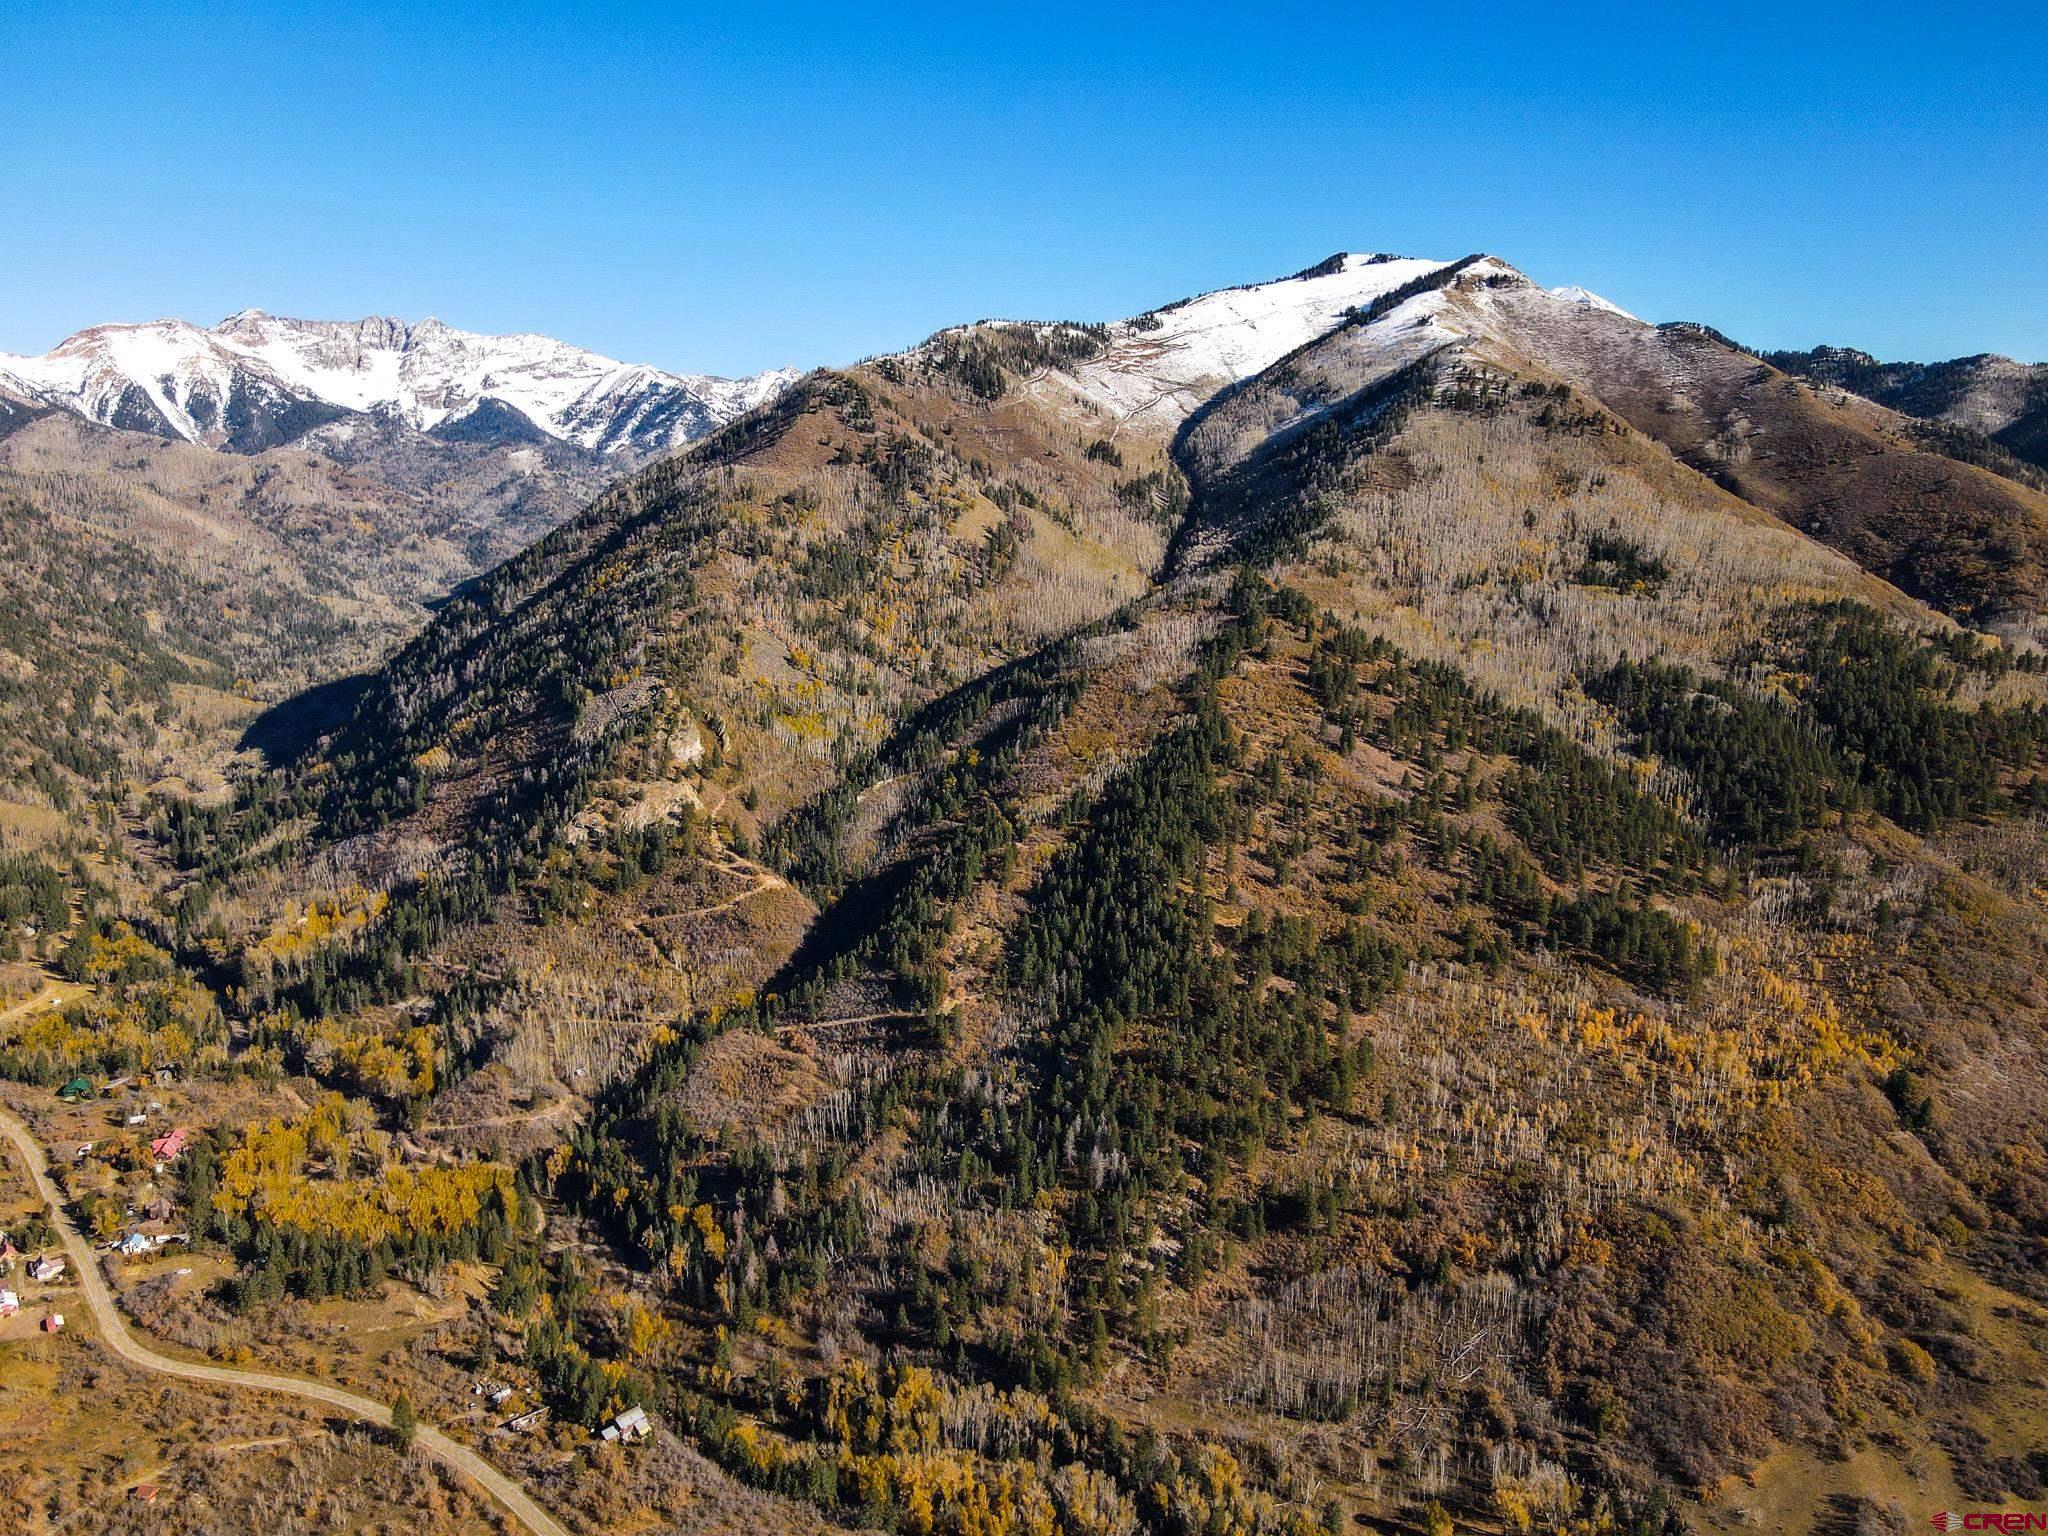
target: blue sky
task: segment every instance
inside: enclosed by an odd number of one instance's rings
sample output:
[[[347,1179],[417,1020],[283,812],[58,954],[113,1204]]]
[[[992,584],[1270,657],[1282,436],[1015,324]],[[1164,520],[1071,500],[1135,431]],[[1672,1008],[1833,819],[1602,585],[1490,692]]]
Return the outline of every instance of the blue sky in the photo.
[[[1581,283],[1652,319],[1704,319],[1753,346],[1849,342],[1895,358],[1994,350],[2048,359],[2048,21],[2041,6],[1981,6],[1941,19],[1883,6],[1683,7],[1429,5],[894,8],[606,5],[92,6],[15,0],[0,9],[0,351],[40,351],[83,324],[173,314],[208,323],[247,304],[304,316],[433,315],[476,330],[537,329],[632,360],[720,372],[849,360],[985,314],[1107,319],[1203,289],[1288,273],[1341,248],[1451,257],[1485,248],[1549,283]]]

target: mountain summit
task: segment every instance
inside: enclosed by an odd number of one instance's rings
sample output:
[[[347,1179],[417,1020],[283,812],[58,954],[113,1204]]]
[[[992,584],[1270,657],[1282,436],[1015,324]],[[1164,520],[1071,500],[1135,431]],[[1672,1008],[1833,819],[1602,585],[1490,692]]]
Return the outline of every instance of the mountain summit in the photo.
[[[1209,291],[1100,326],[1081,327],[988,320],[940,332],[910,356],[954,355],[1000,332],[1071,333],[1044,358],[1051,370],[1032,379],[1027,388],[1050,384],[1073,389],[1091,408],[1119,422],[1119,430],[1168,434],[1215,394],[1254,377],[1350,322],[1376,318],[1414,296],[1441,288],[1475,260],[1447,261],[1381,253],[1339,253],[1285,278]],[[1582,288],[1555,289],[1555,298],[1633,321],[1627,311]]]
[[[418,431],[455,439],[552,438],[601,455],[661,453],[695,440],[782,391],[798,374],[785,368],[738,380],[674,373],[618,361],[536,334],[490,336],[459,330],[432,318],[416,323],[381,316],[352,321],[301,321],[248,308],[207,329],[179,320],[97,326],[77,333],[41,357],[0,356],[0,390],[112,426],[239,452],[261,451],[356,414],[383,413]]]

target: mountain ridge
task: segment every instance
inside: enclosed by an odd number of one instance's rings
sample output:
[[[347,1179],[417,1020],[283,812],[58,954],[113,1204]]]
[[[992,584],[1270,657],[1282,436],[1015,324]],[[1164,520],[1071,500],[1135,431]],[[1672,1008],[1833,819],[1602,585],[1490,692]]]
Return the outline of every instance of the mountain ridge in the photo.
[[[788,368],[737,379],[669,372],[644,364],[625,363],[533,332],[494,336],[461,330],[432,317],[414,323],[385,315],[338,321],[301,320],[244,308],[208,329],[177,319],[87,327],[40,356],[0,355],[0,389],[30,402],[69,410],[103,424],[245,453],[279,445],[363,415],[386,413],[423,434],[453,430],[488,403],[515,414],[547,436],[606,457],[672,451],[772,397],[797,376]]]
[[[216,1339],[294,1368],[338,1334],[309,1306],[475,1253],[500,1276],[420,1352],[340,1361],[333,1376],[458,1409],[481,1373],[514,1380],[568,1432],[640,1401],[662,1426],[633,1456],[543,1470],[557,1440],[494,1441],[593,1529],[619,1529],[613,1478],[674,1442],[764,1500],[745,1529],[973,1529],[978,1490],[1016,1491],[994,1532],[1568,1529],[1654,1536],[1808,1526],[1755,1513],[1791,1496],[1858,1517],[1871,1466],[1944,1503],[2039,1496],[2048,1281],[2041,946],[2048,933],[2048,668],[2021,621],[2039,616],[2030,493],[1916,446],[1897,412],[1786,376],[1704,327],[1656,327],[1479,254],[1446,263],[1348,258],[1111,324],[987,322],[799,383],[704,441],[638,468],[458,592],[279,759],[211,798],[132,790],[103,841],[171,874],[133,920],[211,1010],[179,1034],[131,965],[106,986],[137,1010],[0,1038],[0,1058],[41,1083],[170,1062],[176,1116],[207,1131],[208,1176],[275,1146],[283,1174],[262,1205],[230,1213],[191,1175],[189,1234],[231,1274],[178,1304]],[[384,1238],[323,1230],[312,1203],[425,1179],[498,1182],[545,1215],[545,1243],[486,1203],[439,1247],[405,1214]],[[156,699],[106,689],[70,717],[144,742]],[[128,437],[164,460],[260,465]],[[1986,527],[2015,558],[1983,564]]]
[[[1774,367],[1860,396],[1926,423],[1936,445],[1969,462],[1984,462],[2003,473],[2009,469],[2003,454],[2038,473],[2048,475],[2048,362],[2026,363],[1998,353],[1978,353],[1935,362],[1883,361],[1863,350],[1822,344],[1811,349],[1770,351],[1758,354]]]
[[[1972,1497],[2029,1489],[2023,1426],[1965,1442],[1965,1409],[1924,1396],[1971,1369],[2011,1382],[2038,1368],[2032,1342],[1950,1343],[1972,1324],[1942,1300],[1968,1281],[2017,1307],[2037,1284],[2038,1180],[2009,1178],[1962,1106],[1989,1059],[2029,1061],[2041,1009],[2010,960],[2039,932],[2028,852],[1997,887],[1963,869],[1954,839],[1992,833],[2034,850],[2040,674],[1872,574],[1874,564],[1708,474],[1689,426],[1736,387],[1791,397],[1744,441],[1763,460],[1816,431],[1798,386],[1708,335],[1661,333],[1476,257],[1396,275],[1309,342],[1216,392],[1140,326],[988,325],[805,383],[773,408],[622,486],[446,610],[373,684],[307,784],[332,785],[309,848],[391,902],[338,981],[255,958],[249,984],[341,1026],[360,1052],[397,1038],[381,1000],[426,997],[462,1051],[437,1117],[498,1132],[518,1103],[596,1101],[567,1151],[539,1124],[514,1131],[556,1213],[607,1240],[613,1275],[664,1274],[678,1331],[758,1310],[801,1342],[745,1342],[746,1375],[694,1377],[751,1426],[703,1444],[757,1486],[810,1489],[848,1439],[835,1419],[772,1419],[746,1384],[800,1364],[811,1339],[886,1338],[939,1394],[1071,1393],[1113,1438],[1151,1431],[1191,1458],[1216,1436],[1243,1469],[1310,1467],[1339,1510],[1415,1524],[1434,1498],[1481,1522],[1532,1502],[1654,1532],[1683,1489],[1690,1513],[1778,1448],[1796,1460],[1887,1434],[1940,1443]],[[1860,482],[1828,461],[1761,483],[1798,516]],[[1202,1528],[1188,1491],[1148,1467],[1128,1483],[1167,1529]],[[946,1444],[984,1482],[1029,1462],[966,1436]],[[1880,439],[1889,415],[1857,407],[1858,452],[1946,468]],[[570,1304],[576,1348],[634,1370]],[[2029,1111],[2047,1089],[2029,1065],[2005,1079]],[[1052,1451],[1118,1478],[1120,1451]],[[1264,1499],[1307,1482],[1245,1470]],[[1862,1179],[1853,1208],[1831,1197],[1840,1169]],[[647,1365],[651,1392],[695,1355]]]

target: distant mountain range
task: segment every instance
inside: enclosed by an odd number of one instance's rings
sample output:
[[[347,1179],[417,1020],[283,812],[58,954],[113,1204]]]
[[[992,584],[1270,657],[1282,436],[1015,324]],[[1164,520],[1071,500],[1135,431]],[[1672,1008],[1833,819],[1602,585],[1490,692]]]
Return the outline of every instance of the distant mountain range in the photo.
[[[305,439],[344,439],[361,416],[382,416],[445,441],[560,441],[598,455],[640,457],[677,449],[770,399],[798,376],[786,368],[740,379],[678,374],[616,360],[539,335],[488,336],[459,330],[430,318],[415,324],[384,316],[352,321],[299,321],[250,308],[206,329],[178,320],[94,326],[36,358],[0,354],[0,390],[22,402],[69,410],[105,425],[247,454]]]

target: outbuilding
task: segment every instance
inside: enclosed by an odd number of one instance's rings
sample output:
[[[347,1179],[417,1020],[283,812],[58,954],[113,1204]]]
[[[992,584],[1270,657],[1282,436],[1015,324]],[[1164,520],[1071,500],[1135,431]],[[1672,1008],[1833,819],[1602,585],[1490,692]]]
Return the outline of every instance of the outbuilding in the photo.
[[[636,1406],[623,1411],[605,1428],[603,1436],[606,1440],[631,1444],[646,1439],[652,1432],[652,1423],[644,1409]]]

